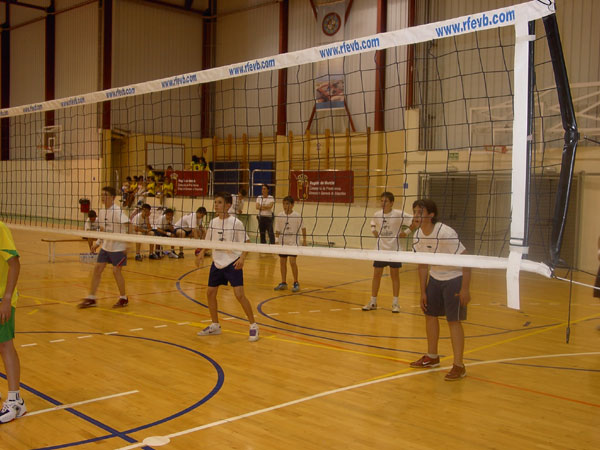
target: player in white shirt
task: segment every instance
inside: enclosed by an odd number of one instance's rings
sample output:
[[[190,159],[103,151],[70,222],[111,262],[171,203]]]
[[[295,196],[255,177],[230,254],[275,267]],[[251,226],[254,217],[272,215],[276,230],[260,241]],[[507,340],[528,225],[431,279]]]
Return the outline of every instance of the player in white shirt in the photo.
[[[171,208],[167,208],[154,224],[153,231],[156,236],[167,237],[175,237],[175,227],[173,223],[174,212]],[[150,254],[149,258],[154,260],[162,258],[161,252],[162,246],[157,245],[157,250],[154,254]],[[164,252],[170,258],[178,259],[178,255],[174,252],[174,246],[171,246],[171,252]]]
[[[119,290],[120,296],[118,300],[112,307],[124,307],[128,305],[128,300],[125,288],[125,281],[123,277],[121,269],[127,262],[127,243],[123,242],[103,239],[96,242],[93,247],[93,252],[99,247],[101,248],[92,276],[90,291],[86,298],[79,304],[79,308],[87,308],[96,306],[96,293],[101,279],[101,275],[107,263],[111,263],[113,267],[113,274]],[[105,208],[100,210],[98,216],[100,231],[112,233],[127,233],[131,232],[131,225],[128,217],[124,214],[119,206],[115,204],[116,191],[112,186],[107,186],[102,189],[101,201]]]
[[[148,204],[143,204],[141,207],[141,211],[137,214],[131,220],[133,230],[136,234],[143,235],[148,235],[153,236],[154,234],[150,220],[151,210],[151,206]],[[142,261],[143,259],[141,253],[141,243],[136,243],[136,252],[135,261]],[[154,244],[149,244],[149,255],[154,255]]]
[[[446,316],[448,323],[454,357],[454,362],[451,371],[446,374],[445,380],[450,381],[461,380],[466,374],[463,361],[464,345],[464,332],[461,321],[466,320],[467,312],[467,305],[470,300],[470,293],[469,289],[471,274],[471,268],[466,268],[419,264],[418,270],[421,293],[421,307],[425,315],[428,353],[409,365],[416,368],[438,367],[440,363],[438,352],[439,328],[438,316]],[[466,252],[455,230],[437,221],[437,206],[432,200],[424,199],[413,202],[414,221],[420,226],[414,236],[413,247],[418,252],[461,254]]]
[[[206,232],[203,224],[207,211],[205,207],[199,207],[195,213],[190,213],[183,216],[175,223],[175,234],[177,238],[191,237],[195,239],[204,239]],[[184,258],[183,247],[181,247],[178,256],[180,258]]]
[[[381,209],[376,212],[371,222],[371,231],[376,239],[376,250],[397,251],[404,250],[401,246],[401,238],[405,237],[417,227],[413,223],[412,215],[405,213],[404,211],[393,209],[393,205],[395,200],[394,195],[390,192],[383,192],[380,197],[381,203]],[[368,311],[377,309],[377,297],[384,269],[386,266],[390,266],[390,277],[392,281],[392,294],[393,292],[392,313],[400,313],[399,300],[400,281],[399,274],[399,269],[403,264],[399,262],[375,261],[373,263],[372,295],[370,301],[361,310]]]
[[[218,319],[217,293],[220,285],[231,284],[235,296],[245,312],[250,324],[249,341],[253,342],[259,340],[259,330],[254,318],[252,307],[244,291],[243,268],[247,253],[235,250],[228,250],[214,249],[213,254],[213,262],[210,269],[207,292],[208,307],[211,315],[212,323],[197,334],[201,336],[216,335],[221,334],[221,328]],[[215,217],[208,226],[205,240],[210,241],[235,242],[249,242],[243,223],[235,217],[229,215],[228,211],[232,202],[230,193],[216,193],[214,201]],[[202,267],[205,249],[200,249],[197,254],[196,261],[197,267]]]
[[[229,215],[236,216],[243,213],[244,201],[247,196],[247,192],[245,188],[240,188],[237,194],[232,195],[232,205],[228,211]]]
[[[302,218],[299,213],[293,211],[294,201],[293,197],[288,196],[283,199],[283,211],[278,214],[275,221],[275,233],[281,245],[292,245],[296,246],[300,245],[300,232],[302,235],[302,245],[306,247],[306,229],[303,224]],[[292,292],[298,292],[300,289],[298,278],[297,255],[292,255],[280,254],[280,269],[282,282],[273,289],[276,290],[284,290],[288,288],[287,281],[287,260],[289,259],[294,279]]]
[[[266,184],[262,186],[262,194],[256,198],[256,208],[258,211],[258,217],[260,237],[260,242],[264,244],[266,243],[266,235],[268,232],[269,238],[269,244],[275,244],[275,239],[273,227],[273,213],[275,200],[273,196],[269,195],[269,189]]]

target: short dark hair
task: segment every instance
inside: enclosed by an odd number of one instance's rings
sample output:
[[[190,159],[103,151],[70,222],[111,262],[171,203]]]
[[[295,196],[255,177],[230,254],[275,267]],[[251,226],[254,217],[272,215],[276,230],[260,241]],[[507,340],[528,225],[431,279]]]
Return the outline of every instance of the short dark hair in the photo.
[[[143,203],[141,207],[142,209],[151,210],[151,205],[150,205],[146,203]]]
[[[239,194],[240,194],[245,197],[246,195],[247,197],[247,190],[244,188],[240,188],[239,190]]]
[[[424,209],[429,213],[433,213],[434,215],[430,222],[435,224],[438,220],[438,212],[436,203],[430,199],[419,199],[414,201],[412,206],[413,210],[417,207],[420,207]]]
[[[232,203],[232,197],[230,193],[226,192],[216,192],[214,196],[215,199],[220,197],[221,199],[222,197],[225,203],[231,205]]]
[[[201,213],[206,215],[207,213],[207,211],[205,207],[202,206],[200,207],[196,210],[196,213]]]
[[[110,186],[106,186],[102,188],[102,191],[105,192],[109,193],[112,197],[116,197],[116,191],[114,187]]]
[[[87,215],[89,219],[90,218],[97,217],[97,214],[95,210],[90,210]]]
[[[294,203],[294,198],[291,196],[287,196],[283,198],[283,202],[288,202],[293,205]]]
[[[388,199],[391,203],[394,203],[395,199],[394,194],[388,191],[384,191],[380,196],[380,198],[384,198],[384,197]]]
[[[164,215],[169,214],[169,213],[174,214],[174,210],[170,208],[166,208],[168,209],[165,209],[163,213]]]
[[[265,183],[266,184],[262,184],[261,189],[266,187],[269,193],[270,191],[270,190],[269,186]]]

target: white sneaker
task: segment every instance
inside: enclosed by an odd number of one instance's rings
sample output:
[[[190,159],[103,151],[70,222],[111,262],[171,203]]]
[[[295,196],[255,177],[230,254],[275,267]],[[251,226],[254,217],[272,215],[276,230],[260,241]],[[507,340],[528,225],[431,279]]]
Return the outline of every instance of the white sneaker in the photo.
[[[377,308],[377,303],[375,302],[370,302],[361,308],[363,309],[361,310],[365,311],[376,310]]]
[[[168,252],[168,257],[173,259],[177,259],[179,258],[177,254],[171,251],[172,252]]]
[[[398,303],[393,303],[392,306],[392,313],[398,313],[400,312],[400,308]]]
[[[249,335],[249,340],[250,342],[254,342],[258,340],[259,338],[259,329],[257,324],[254,324],[250,326]]]
[[[0,423],[5,423],[9,422],[26,414],[27,410],[23,399],[18,399],[20,400],[5,401],[2,408],[0,412]]]
[[[217,335],[221,334],[221,327],[219,323],[211,323],[211,324],[202,330],[196,334],[200,336]]]

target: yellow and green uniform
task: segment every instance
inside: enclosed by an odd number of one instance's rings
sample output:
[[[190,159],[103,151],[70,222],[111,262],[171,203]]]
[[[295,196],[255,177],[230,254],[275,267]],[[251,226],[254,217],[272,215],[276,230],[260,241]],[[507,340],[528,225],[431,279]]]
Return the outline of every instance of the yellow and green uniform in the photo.
[[[0,222],[0,299],[4,297],[8,276],[9,266],[7,261],[14,257],[18,257],[19,255],[15,247],[14,241],[11,233],[7,226],[2,222]],[[15,308],[17,303],[18,297],[17,289],[15,289],[12,296],[11,303],[11,316],[7,323],[0,324],[0,343],[7,342],[15,338]]]
[[[2,222],[0,222],[0,298],[2,298],[5,292],[9,267],[7,261],[14,257],[18,257],[19,255],[17,251],[10,231],[6,225]],[[13,307],[16,307],[18,296],[16,288],[13,294],[11,303]]]

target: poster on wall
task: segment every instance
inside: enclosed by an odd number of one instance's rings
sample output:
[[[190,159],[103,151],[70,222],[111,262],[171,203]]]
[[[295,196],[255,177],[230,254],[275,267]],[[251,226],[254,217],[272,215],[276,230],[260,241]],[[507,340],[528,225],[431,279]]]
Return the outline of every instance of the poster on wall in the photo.
[[[316,109],[329,109],[344,108],[344,79],[342,75],[325,75],[315,80],[315,95]]]
[[[353,171],[329,170],[317,171],[319,170],[308,170],[304,171],[291,171],[290,182],[290,195],[297,201],[321,202],[344,203],[352,203],[354,199],[354,176]]]
[[[171,176],[174,186],[175,196],[190,196],[194,197],[201,196],[208,196],[208,191],[209,171],[170,171],[165,174]]]

